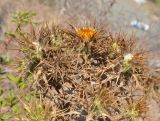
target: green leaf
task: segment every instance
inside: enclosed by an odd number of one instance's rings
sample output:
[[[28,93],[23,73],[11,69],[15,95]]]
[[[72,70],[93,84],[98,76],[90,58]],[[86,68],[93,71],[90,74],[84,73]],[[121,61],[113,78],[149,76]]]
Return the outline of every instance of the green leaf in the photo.
[[[15,14],[14,13],[13,20],[12,21],[16,23],[17,24],[23,25],[21,24],[25,25],[31,23],[31,17],[35,16],[37,14],[33,12],[24,11],[20,11],[22,12],[19,12]]]
[[[30,95],[26,95],[25,97],[24,95],[24,100],[27,102],[29,102],[31,98],[31,96]]]
[[[22,89],[26,87],[27,85],[24,80],[21,80],[21,82],[17,84],[20,89]]]
[[[6,32],[5,35],[9,37],[15,37],[15,36],[14,32]]]
[[[22,88],[21,89],[26,87],[26,83],[21,77],[17,76],[17,77],[12,74],[8,74],[7,77],[8,79],[14,83],[15,83],[18,88]]]
[[[17,82],[18,82],[20,78],[15,76],[12,74],[8,74],[7,77],[10,81],[12,81],[17,84]]]
[[[5,65],[10,63],[11,61],[11,60],[8,56],[4,55],[1,55],[0,58],[0,64],[1,64]]]
[[[23,111],[22,110],[19,105],[15,105],[14,107],[13,105],[12,111],[17,114],[19,114]]]
[[[3,98],[1,101],[3,103],[0,105],[5,106],[12,106],[10,107],[14,106],[17,102],[17,98],[15,92],[12,90],[10,90],[8,96]]]
[[[14,115],[10,113],[6,113],[4,114],[0,114],[0,119],[2,120],[6,120],[12,118]]]

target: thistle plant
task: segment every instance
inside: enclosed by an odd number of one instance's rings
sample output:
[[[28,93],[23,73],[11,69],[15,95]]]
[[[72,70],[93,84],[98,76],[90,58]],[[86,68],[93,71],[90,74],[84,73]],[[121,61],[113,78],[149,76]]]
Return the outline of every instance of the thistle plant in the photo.
[[[83,117],[84,120],[98,120],[102,117],[109,120],[134,120],[138,117],[147,118],[147,105],[146,100],[149,101],[148,99],[141,101],[142,97],[149,97],[148,95],[152,93],[151,88],[157,83],[158,75],[147,63],[146,52],[141,49],[139,50],[135,50],[136,46],[136,42],[133,37],[129,38],[122,34],[117,34],[115,35],[110,32],[91,25],[90,26],[76,27],[72,26],[72,28],[69,27],[65,28],[55,25],[50,25],[46,24],[37,30],[32,26],[31,32],[27,31],[24,35],[15,33],[15,39],[19,45],[19,49],[22,55],[19,62],[23,62],[23,69],[21,69],[22,79],[27,80],[32,75],[32,81],[30,82],[32,86],[32,90],[35,90],[37,95],[41,95],[41,99],[39,96],[35,97],[36,99],[40,98],[41,100],[42,107],[38,108],[41,112],[35,115],[47,114],[42,111],[47,107],[49,110],[49,119],[42,119],[45,120],[52,121],[65,120],[63,121],[72,120],[79,120]],[[32,109],[31,105],[27,105],[28,115],[32,120],[32,115],[36,109]],[[41,116],[40,118],[35,119],[37,120],[41,120]],[[27,18],[30,17],[27,13]],[[28,23],[32,25],[32,22]],[[54,113],[55,108],[56,112]]]

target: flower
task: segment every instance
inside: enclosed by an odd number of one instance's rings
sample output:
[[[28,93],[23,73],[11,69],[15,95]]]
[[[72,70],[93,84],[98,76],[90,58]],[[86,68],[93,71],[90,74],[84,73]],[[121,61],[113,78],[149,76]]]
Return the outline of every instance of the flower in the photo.
[[[125,72],[129,70],[130,69],[130,65],[129,62],[133,60],[134,56],[133,54],[129,53],[124,56],[123,69]]]
[[[130,54],[126,54],[124,57],[124,61],[127,63],[131,61],[133,59],[134,55],[133,55],[129,53]]]
[[[82,28],[78,30],[77,29],[77,34],[82,38],[83,38],[84,41],[87,42],[95,35],[96,31],[94,28],[88,28],[84,27]]]

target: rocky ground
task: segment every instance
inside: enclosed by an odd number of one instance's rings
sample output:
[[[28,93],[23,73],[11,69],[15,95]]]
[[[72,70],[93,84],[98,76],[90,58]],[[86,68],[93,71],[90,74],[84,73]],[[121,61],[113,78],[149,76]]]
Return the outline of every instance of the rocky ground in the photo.
[[[47,21],[57,23],[76,24],[88,22],[96,20],[97,23],[104,27],[109,26],[113,32],[117,32],[121,31],[126,33],[130,35],[134,34],[139,42],[143,45],[147,46],[150,50],[157,53],[151,63],[152,64],[160,67],[159,61],[157,56],[160,49],[160,34],[159,36],[160,28],[160,7],[153,3],[149,1],[144,4],[139,4],[132,0],[44,0],[1,0],[0,3],[0,43],[1,43],[7,40],[4,36],[4,33],[13,29],[13,23],[11,22],[11,18],[14,13],[18,11],[22,11],[26,10],[29,11],[33,11],[37,13],[37,18],[35,19],[39,22]],[[153,112],[150,112],[150,116],[149,120],[156,121],[160,121],[160,110],[154,100],[151,100],[152,104],[150,106]],[[149,25],[150,27],[148,31],[146,31],[132,27],[130,24],[132,20],[138,20]],[[0,53],[4,53],[5,51],[1,49]],[[0,87],[4,86],[4,84],[0,84]],[[4,83],[8,85],[8,82]]]

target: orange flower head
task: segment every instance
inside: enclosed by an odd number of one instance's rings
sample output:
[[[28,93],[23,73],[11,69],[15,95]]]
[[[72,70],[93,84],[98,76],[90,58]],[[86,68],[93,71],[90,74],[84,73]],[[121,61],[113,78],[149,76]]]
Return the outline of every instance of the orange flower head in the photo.
[[[93,28],[82,28],[78,30],[77,33],[80,37],[82,37],[85,42],[87,42],[93,37],[96,32],[97,31]]]

